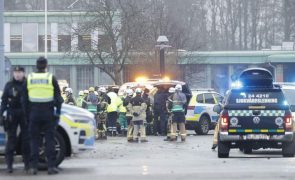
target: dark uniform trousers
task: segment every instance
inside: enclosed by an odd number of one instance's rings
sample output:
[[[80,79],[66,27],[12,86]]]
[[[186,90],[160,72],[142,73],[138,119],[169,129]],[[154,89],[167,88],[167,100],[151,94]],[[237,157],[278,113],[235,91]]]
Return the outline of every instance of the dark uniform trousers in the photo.
[[[31,167],[33,168],[37,168],[39,156],[39,148],[41,144],[41,142],[44,142],[40,138],[40,133],[44,134],[45,142],[46,155],[48,162],[48,168],[56,167],[55,166],[55,157],[56,159],[55,144],[54,135],[55,131],[56,123],[54,119],[54,108],[47,105],[43,107],[37,106],[32,105],[30,115],[30,119],[29,128],[31,136]]]
[[[30,139],[29,138],[28,125],[24,115],[22,109],[17,109],[9,110],[8,108],[8,117],[7,132],[8,138],[5,151],[6,155],[6,161],[7,165],[12,167],[13,161],[14,152],[15,152],[18,141],[19,142],[17,138],[17,130],[19,125],[20,127],[21,133],[19,137],[21,138],[21,148],[24,163],[27,168],[29,166],[30,152],[30,148],[29,143]]]

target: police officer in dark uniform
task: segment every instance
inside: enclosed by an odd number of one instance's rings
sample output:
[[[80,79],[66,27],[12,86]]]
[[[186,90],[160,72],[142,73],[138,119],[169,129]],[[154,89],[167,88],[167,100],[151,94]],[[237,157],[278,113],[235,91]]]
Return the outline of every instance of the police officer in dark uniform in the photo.
[[[41,133],[44,133],[45,142],[45,150],[48,163],[48,173],[49,175],[58,173],[55,163],[56,156],[55,149],[55,144],[54,137],[55,129],[59,121],[59,117],[61,112],[61,105],[63,101],[59,87],[56,78],[52,74],[47,72],[47,59],[43,57],[37,58],[37,72],[29,74],[27,80],[25,84],[24,99],[24,106],[25,110],[29,116],[29,127],[31,138],[30,147],[31,145],[31,152],[30,173],[36,175],[39,156],[39,152]]]
[[[30,150],[29,141],[28,124],[21,105],[21,101],[23,90],[23,84],[25,80],[25,72],[24,67],[16,66],[13,71],[13,79],[6,84],[4,90],[2,97],[0,116],[3,116],[4,111],[7,111],[7,117],[5,120],[5,125],[4,129],[6,130],[8,138],[5,151],[7,168],[8,173],[13,173],[13,158],[16,148],[18,140],[17,139],[17,130],[19,125],[21,131],[20,135],[23,159],[25,167],[23,168],[27,173],[29,169]]]

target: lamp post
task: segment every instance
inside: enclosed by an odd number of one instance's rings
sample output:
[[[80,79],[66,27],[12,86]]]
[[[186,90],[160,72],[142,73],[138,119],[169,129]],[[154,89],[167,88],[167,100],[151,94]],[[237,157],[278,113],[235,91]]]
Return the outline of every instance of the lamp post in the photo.
[[[47,27],[48,29],[47,24],[47,15],[48,11],[47,6],[47,0],[45,0],[45,8],[44,6],[45,12],[45,36],[44,34],[45,38],[44,39],[45,43],[44,41],[45,45],[45,50],[44,55],[46,59],[47,57],[47,51],[48,53],[47,46],[47,40],[48,42],[47,35]]]
[[[168,42],[169,42],[167,37],[165,36],[159,36],[157,40],[158,45],[157,43],[156,48],[157,46],[160,50],[160,77],[163,78],[164,78],[165,74],[165,48],[172,47],[168,45],[167,46]]]
[[[0,0],[0,89],[2,89],[4,88],[5,78],[5,66],[4,49],[4,0]]]

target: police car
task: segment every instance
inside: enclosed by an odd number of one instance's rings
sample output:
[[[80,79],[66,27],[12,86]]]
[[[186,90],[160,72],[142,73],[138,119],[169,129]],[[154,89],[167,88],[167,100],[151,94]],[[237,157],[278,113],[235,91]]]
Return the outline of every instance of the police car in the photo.
[[[56,149],[56,165],[58,166],[64,159],[64,158],[83,151],[88,150],[94,149],[95,133],[95,124],[94,115],[86,110],[70,105],[64,104],[62,105],[60,121],[55,135]],[[43,169],[47,168],[47,162],[45,153],[44,148],[44,144],[40,149],[39,168]],[[6,140],[6,135],[2,127],[0,127],[0,154],[4,155],[5,146]],[[20,139],[18,140],[17,154],[21,154]]]
[[[280,87],[273,84],[273,79],[271,74],[268,70],[260,68],[252,68],[242,72],[239,79],[240,81],[239,86],[230,90],[228,96],[225,101],[224,107],[217,105],[214,107],[214,111],[220,113],[218,143],[218,158],[224,158],[228,157],[231,148],[239,148],[247,154],[252,152],[253,149],[268,148],[277,148],[282,149],[282,153],[284,157],[293,157],[295,149],[295,140],[293,132],[293,118],[288,103],[285,98],[283,91]]]
[[[196,134],[203,135],[208,134],[209,130],[214,129],[215,126],[218,118],[218,114],[217,113],[213,111],[213,106],[217,104],[223,100],[223,96],[216,92],[212,89],[192,89],[192,97],[188,105],[186,117],[186,129],[189,130],[195,130]]]

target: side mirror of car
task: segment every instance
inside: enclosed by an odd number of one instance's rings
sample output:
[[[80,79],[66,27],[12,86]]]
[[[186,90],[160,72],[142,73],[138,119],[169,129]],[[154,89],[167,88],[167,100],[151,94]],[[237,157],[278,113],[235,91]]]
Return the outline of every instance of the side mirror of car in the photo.
[[[213,107],[213,111],[217,113],[218,114],[220,114],[222,110],[222,108],[220,104],[218,104]]]
[[[291,105],[290,108],[291,112],[295,112],[295,105]]]

